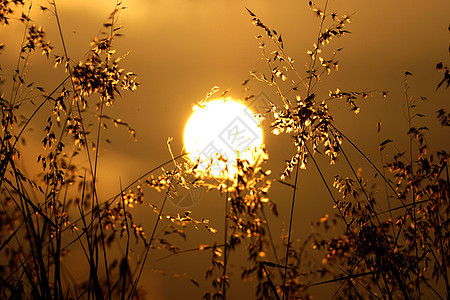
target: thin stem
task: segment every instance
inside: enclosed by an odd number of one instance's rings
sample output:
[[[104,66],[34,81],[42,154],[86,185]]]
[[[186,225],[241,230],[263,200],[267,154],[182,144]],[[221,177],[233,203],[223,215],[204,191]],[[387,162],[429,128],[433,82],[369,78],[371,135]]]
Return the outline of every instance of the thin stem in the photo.
[[[155,225],[154,225],[150,240],[147,244],[146,247],[146,251],[138,274],[136,279],[133,284],[132,288],[128,296],[127,300],[133,299],[135,293],[137,288],[138,283],[142,274],[143,269],[149,252],[151,248],[152,242],[154,238],[156,230],[160,220],[162,219],[161,216],[166,202],[169,194],[169,189],[165,194],[165,196],[160,210],[159,211]]]
[[[290,243],[292,227],[293,215],[295,202],[297,187],[299,168],[299,162],[297,162],[296,167],[296,172],[295,177],[293,194],[291,204],[290,216],[289,227],[287,244],[286,251],[286,255],[284,269],[284,273],[282,289],[282,299],[284,300],[285,298],[286,281],[287,275],[287,271],[289,255]]]
[[[123,206],[125,222],[127,235],[127,240],[125,256],[125,263],[126,265],[124,269],[122,288],[121,300],[125,300],[126,279],[127,275],[128,259],[129,245],[130,235],[128,222],[125,201],[123,196],[122,197],[122,206]],[[123,195],[123,193],[122,185],[120,182],[121,194]]]
[[[225,209],[224,218],[224,265],[222,279],[223,284],[222,289],[223,299],[225,300],[226,298],[226,290],[227,282],[226,278],[227,274],[227,266],[228,246],[228,211],[229,207],[228,202],[229,195],[228,186],[228,178],[226,181]]]
[[[268,220],[265,213],[263,204],[262,206],[261,204],[261,211],[263,219],[265,223],[266,227],[269,237],[270,242],[274,255],[275,261],[277,265],[280,265],[280,263],[278,255],[276,250],[275,245],[270,228],[269,223],[268,225]],[[279,272],[280,278],[284,277],[283,276],[280,268],[276,267]]]
[[[410,132],[412,127],[411,122],[412,118],[411,117],[411,109],[410,100],[408,95],[408,91],[409,87],[407,81],[408,72],[406,71],[404,79],[404,88],[406,104],[407,108],[408,120],[409,142],[410,165],[411,179],[412,184],[414,180],[413,157],[413,132]],[[419,257],[418,252],[417,232],[416,219],[416,202],[415,189],[412,185],[411,191],[412,189],[412,204],[413,202],[412,211],[412,224],[414,224],[414,228],[413,230],[414,234],[415,248],[415,254],[417,278],[417,282],[418,298],[420,299],[421,295],[420,288],[420,270],[418,258]]]
[[[285,300],[285,294],[287,271],[290,243],[292,224],[294,206],[297,187],[297,182],[299,169],[298,160],[296,166],[296,171],[292,201],[291,206],[290,217],[288,237],[286,253],[285,265],[282,290],[282,299]],[[314,70],[316,59],[315,55],[311,58],[312,62],[309,68],[309,81],[307,85],[307,99],[310,95],[311,91],[311,84],[313,76],[311,76],[311,72]],[[321,21],[317,38],[317,46],[315,50],[316,55],[320,45],[319,41],[322,33],[323,24],[325,19],[325,16],[328,4],[328,0],[326,0],[324,8],[324,14]]]
[[[309,75],[309,79],[307,93],[307,97],[309,97],[311,92],[311,87],[312,79],[315,77],[311,75],[314,70],[317,59],[317,54],[320,48],[320,37],[322,33],[323,25],[326,15],[327,8],[328,4],[328,0],[325,3],[323,14],[319,28],[319,32],[317,37],[317,41],[316,48],[314,51],[313,55],[311,56],[310,65],[308,73]]]
[[[384,181],[383,180],[386,197],[386,198],[388,205],[388,210],[392,223],[391,221],[391,226],[394,237],[395,236],[397,235],[396,232],[393,220],[394,220],[392,212],[391,202],[387,185],[386,181]],[[380,147],[379,151],[380,155],[380,160],[382,168],[383,176],[384,177],[386,177],[384,166],[384,162],[382,149]],[[378,129],[378,140],[379,144],[381,144],[380,135],[379,133],[380,129]]]

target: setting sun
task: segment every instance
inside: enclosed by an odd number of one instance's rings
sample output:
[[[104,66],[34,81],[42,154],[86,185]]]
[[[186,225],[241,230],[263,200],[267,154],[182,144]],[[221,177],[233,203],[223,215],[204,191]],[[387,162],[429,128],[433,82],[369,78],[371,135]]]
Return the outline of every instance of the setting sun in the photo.
[[[185,127],[184,134],[184,145],[191,161],[194,162],[199,162],[199,170],[204,171],[210,166],[210,174],[215,177],[226,177],[233,178],[236,171],[235,163],[237,157],[253,162],[252,155],[252,150],[259,149],[262,144],[263,135],[259,120],[256,118],[254,113],[246,106],[243,103],[229,99],[223,100],[216,100],[194,106],[194,112],[190,117]],[[221,157],[225,158],[226,162]]]
[[[243,1],[0,0],[0,299],[97,300],[136,299],[279,299],[450,299],[450,138],[450,90],[449,23],[450,1],[439,0],[425,6],[423,1],[331,1],[327,0]]]

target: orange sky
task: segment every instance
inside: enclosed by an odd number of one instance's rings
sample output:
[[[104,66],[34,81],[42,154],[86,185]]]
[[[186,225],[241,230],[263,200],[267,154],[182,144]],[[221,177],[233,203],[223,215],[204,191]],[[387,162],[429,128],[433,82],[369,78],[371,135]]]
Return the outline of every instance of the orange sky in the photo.
[[[308,8],[308,1],[288,0],[277,1],[259,0],[129,0],[124,3],[128,8],[121,13],[119,18],[124,36],[115,41],[118,53],[127,54],[123,62],[126,69],[137,73],[141,85],[135,93],[125,93],[106,114],[120,118],[136,129],[138,141],[134,142],[124,129],[113,129],[105,135],[113,143],[105,144],[100,161],[100,178],[106,195],[113,185],[118,192],[119,177],[124,182],[128,182],[170,157],[166,145],[167,137],[174,137],[173,150],[181,153],[183,128],[191,112],[192,105],[203,98],[213,86],[231,90],[229,96],[242,96],[242,82],[249,77],[249,70],[266,71],[260,59],[261,53],[254,37],[263,32],[252,24],[246,7],[253,11],[264,23],[282,34],[286,52],[295,59],[298,70],[303,71],[308,51],[316,39],[319,21]],[[435,113],[440,107],[449,110],[449,90],[435,90],[442,74],[435,71],[436,63],[442,61],[449,64],[449,22],[450,2],[446,0],[434,1],[382,1],[330,0],[328,6],[330,12],[352,15],[352,21],[347,28],[353,33],[340,39],[336,39],[328,46],[331,51],[341,47],[339,71],[323,78],[316,88],[319,97],[326,97],[329,90],[377,90],[388,91],[387,99],[377,96],[363,101],[360,114],[354,116],[345,104],[335,103],[330,108],[335,115],[337,126],[373,157],[378,158],[376,124],[382,121],[384,138],[389,138],[398,143],[399,150],[405,146],[407,127],[403,81],[405,70],[413,74],[409,81],[411,95],[428,97],[429,101],[419,107],[420,112],[426,114],[428,118],[417,121],[437,131],[429,139],[430,145],[449,150],[448,132],[439,129]],[[116,1],[68,1],[58,0],[57,4],[69,54],[76,63],[89,49],[89,42],[96,36]],[[200,290],[185,279],[163,276],[150,269],[155,268],[187,272],[201,281],[210,261],[209,254],[195,256],[181,255],[173,259],[160,262],[150,259],[147,263],[145,278],[157,295],[155,299],[176,299],[185,293],[199,299],[208,286],[203,281]],[[303,238],[308,231],[310,222],[332,211],[332,204],[322,191],[323,187],[313,169],[300,174],[300,193],[296,206],[294,228],[295,238]],[[265,136],[265,140],[269,151],[274,178],[280,174],[286,160],[295,152],[288,137]],[[198,204],[190,209],[197,218],[210,218],[213,227],[221,228],[223,220],[223,201],[215,195],[203,195]],[[20,26],[0,27],[0,36],[7,40],[8,50],[0,56],[3,72],[15,62],[15,48],[22,33]],[[42,74],[56,74],[43,57],[35,56],[28,77],[50,87],[65,75],[60,73],[43,78]],[[282,228],[288,221],[290,191],[283,186],[274,186],[274,200],[279,203],[280,217],[274,220],[274,235],[279,236]],[[62,54],[53,17],[35,9],[31,18],[46,28],[55,48],[53,54]],[[184,246],[221,242],[222,233],[213,238],[201,231],[192,230],[192,237]],[[263,91],[274,104],[282,104],[273,89],[257,83],[251,83],[249,92],[258,95]],[[237,300],[244,285],[239,283],[231,289]],[[174,213],[182,211],[174,206],[170,206],[167,210]],[[345,176],[345,169],[329,169]],[[146,215],[141,212],[137,215],[145,222]],[[152,221],[145,225],[150,229],[154,225]],[[323,6],[324,1],[317,1],[317,6]],[[235,260],[237,274],[239,260]]]

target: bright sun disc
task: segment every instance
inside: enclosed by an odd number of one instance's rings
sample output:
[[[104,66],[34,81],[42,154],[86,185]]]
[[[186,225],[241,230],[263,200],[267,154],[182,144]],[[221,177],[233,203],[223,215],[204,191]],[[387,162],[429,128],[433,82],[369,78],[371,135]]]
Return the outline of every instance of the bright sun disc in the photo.
[[[258,151],[262,144],[263,136],[262,129],[259,121],[251,110],[242,103],[229,99],[224,100],[216,100],[194,106],[194,112],[190,117],[185,127],[184,134],[184,145],[189,158],[193,162],[199,162],[198,170],[204,171],[210,166],[210,174],[215,177],[233,178],[236,171],[236,157],[243,159],[247,159],[250,163],[254,163],[252,152]],[[228,161],[226,163],[219,158],[220,155]],[[226,169],[228,169],[228,174],[226,174]]]

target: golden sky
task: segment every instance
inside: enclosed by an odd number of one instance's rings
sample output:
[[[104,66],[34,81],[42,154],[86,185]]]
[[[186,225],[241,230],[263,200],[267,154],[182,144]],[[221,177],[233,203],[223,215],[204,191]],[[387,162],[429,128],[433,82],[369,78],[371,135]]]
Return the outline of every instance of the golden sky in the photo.
[[[115,41],[117,53],[126,55],[122,65],[128,70],[135,72],[141,85],[134,93],[125,93],[105,114],[121,118],[137,131],[137,143],[130,139],[125,129],[112,129],[104,136],[113,142],[105,143],[100,160],[100,182],[106,193],[113,187],[114,192],[119,191],[119,179],[127,183],[170,157],[166,144],[167,137],[173,137],[173,151],[178,154],[182,149],[183,128],[192,110],[192,105],[202,99],[213,86],[219,86],[223,90],[230,89],[229,95],[236,98],[253,93],[258,95],[262,92],[275,104],[282,104],[273,88],[254,82],[249,85],[251,89],[244,94],[241,84],[253,70],[266,71],[255,36],[264,33],[252,24],[247,8],[257,15],[265,24],[282,34],[286,53],[295,59],[298,70],[303,71],[308,58],[306,52],[316,40],[319,22],[308,6],[308,1],[290,0],[273,1],[263,0],[128,0],[123,3],[128,7],[119,14],[122,36]],[[430,146],[449,148],[448,132],[440,130],[435,117],[439,108],[449,109],[449,91],[442,88],[436,91],[436,86],[443,76],[434,69],[439,61],[449,64],[449,22],[450,2],[446,0],[432,1],[386,1],[329,0],[328,12],[351,15],[350,34],[332,41],[326,49],[331,52],[339,48],[339,71],[323,77],[315,89],[319,97],[327,97],[329,90],[373,90],[388,91],[388,97],[374,96],[363,101],[359,115],[352,114],[344,103],[334,103],[330,108],[340,129],[361,145],[362,149],[377,158],[378,139],[375,125],[381,121],[383,128],[382,135],[399,143],[400,149],[407,140],[407,120],[405,116],[404,74],[407,70],[413,74],[408,80],[411,95],[427,97],[429,101],[420,105],[419,110],[428,117],[419,122],[437,131],[429,138]],[[74,62],[80,61],[89,49],[89,43],[98,33],[114,6],[115,1],[57,0],[57,4],[69,54]],[[208,286],[202,281],[200,290],[185,279],[161,275],[152,269],[165,269],[188,273],[201,281],[209,262],[209,254],[196,256],[188,254],[159,262],[154,259],[148,261],[144,278],[157,299],[176,299],[185,293],[199,299]],[[309,231],[309,222],[332,210],[332,205],[322,192],[324,188],[313,169],[300,174],[300,194],[296,206],[294,228],[295,238],[301,238]],[[294,152],[288,137],[272,137],[267,131],[265,139],[271,161],[268,166],[277,177]],[[198,204],[190,209],[198,218],[210,218],[213,227],[222,228],[223,201],[215,196],[203,195]],[[3,73],[14,64],[22,30],[20,26],[0,27],[0,38],[9,46],[0,57]],[[43,57],[35,56],[31,59],[28,77],[50,87],[64,77],[63,72],[55,72]],[[273,188],[275,199],[279,204],[280,217],[274,220],[274,234],[278,236],[288,221],[290,190],[280,185]],[[34,8],[31,18],[46,29],[54,47],[53,54],[63,54],[53,17]],[[192,229],[192,237],[184,246],[221,242],[222,234],[212,237]],[[238,283],[229,291],[236,296],[245,285]],[[182,212],[179,208],[171,205],[169,212]],[[317,6],[322,7],[325,1],[316,1]],[[146,215],[141,212],[139,216],[145,221]],[[152,221],[143,226],[153,227]],[[162,201],[161,194],[155,201]]]

